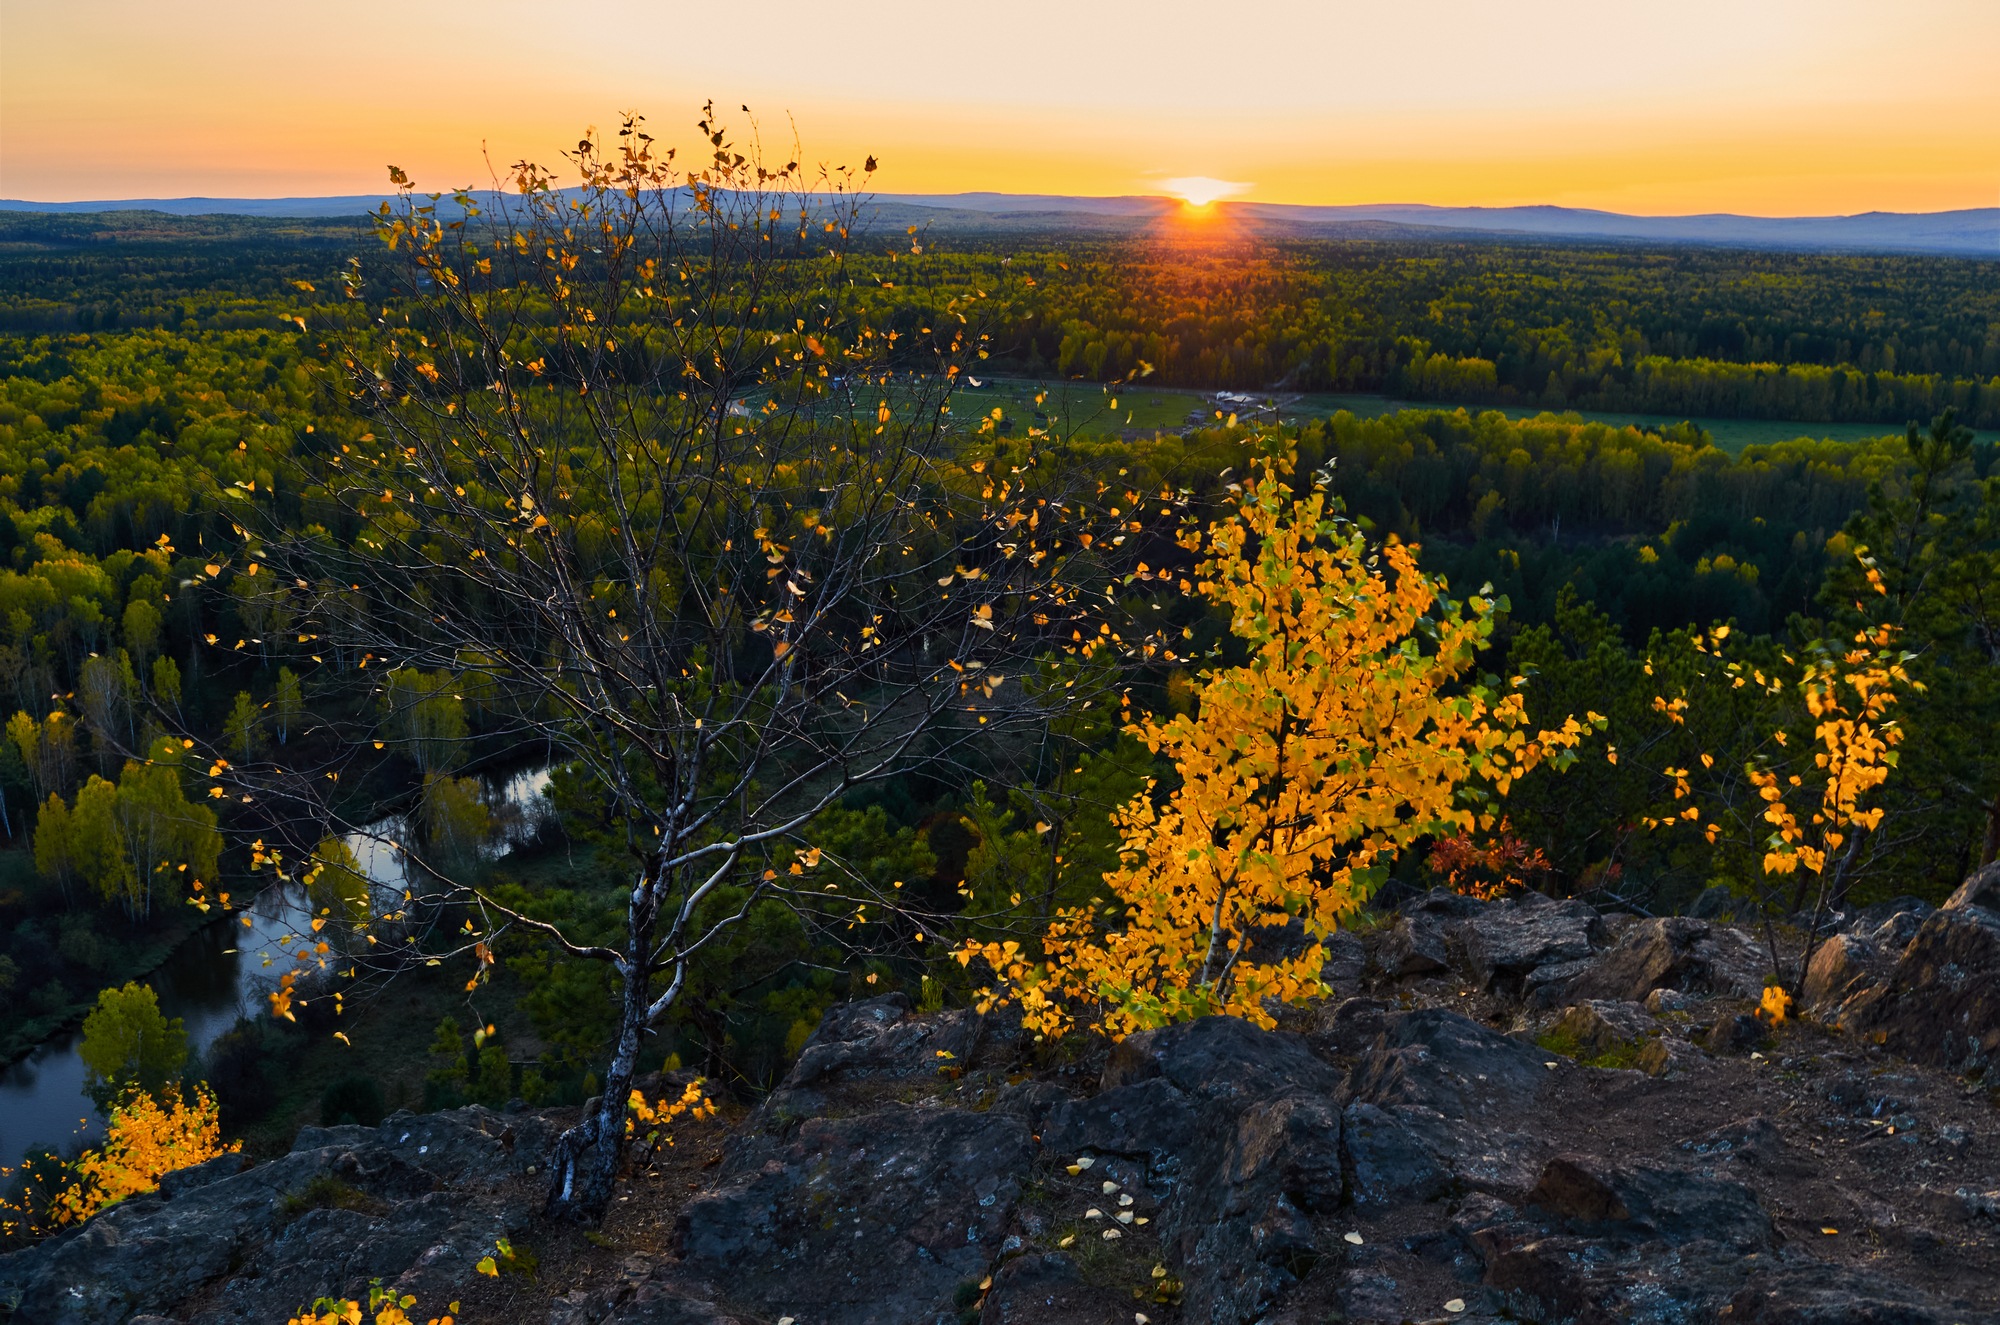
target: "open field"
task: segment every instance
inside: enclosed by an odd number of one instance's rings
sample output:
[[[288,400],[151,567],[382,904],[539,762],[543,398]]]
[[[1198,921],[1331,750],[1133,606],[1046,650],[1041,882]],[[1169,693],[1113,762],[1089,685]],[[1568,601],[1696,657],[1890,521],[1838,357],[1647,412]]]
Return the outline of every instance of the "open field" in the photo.
[[[1212,418],[1217,411],[1214,393],[1182,388],[1157,388],[1142,384],[1115,390],[1084,383],[987,376],[980,387],[960,392],[957,413],[1001,408],[1024,428],[1037,409],[1053,420],[1067,419],[1071,429],[1094,433],[1116,433],[1126,429],[1150,430],[1183,428],[1194,411]],[[1851,442],[1898,433],[1898,429],[1875,423],[1794,422],[1781,420],[1696,418],[1691,421],[1709,433],[1716,447],[1735,456],[1749,446],[1806,437]],[[1280,402],[1279,417],[1286,421],[1329,417],[1342,410],[1367,419],[1406,410],[1464,409],[1476,413],[1494,409],[1515,420],[1536,417],[1541,409],[1401,400],[1382,395],[1354,393],[1248,394],[1257,402],[1272,398]],[[1682,422],[1682,418],[1619,412],[1563,411],[1593,422],[1658,429]],[[2000,441],[2000,431],[1978,431],[1979,441]]]

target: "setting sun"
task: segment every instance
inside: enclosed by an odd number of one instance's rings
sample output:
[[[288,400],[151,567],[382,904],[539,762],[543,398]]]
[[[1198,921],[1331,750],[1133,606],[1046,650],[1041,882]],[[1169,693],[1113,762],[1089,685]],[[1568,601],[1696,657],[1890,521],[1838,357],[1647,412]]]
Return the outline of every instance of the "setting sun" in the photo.
[[[1213,202],[1243,193],[1253,186],[1248,183],[1233,182],[1204,176],[1171,178],[1162,182],[1162,187],[1171,195],[1181,198],[1194,208],[1202,208]]]

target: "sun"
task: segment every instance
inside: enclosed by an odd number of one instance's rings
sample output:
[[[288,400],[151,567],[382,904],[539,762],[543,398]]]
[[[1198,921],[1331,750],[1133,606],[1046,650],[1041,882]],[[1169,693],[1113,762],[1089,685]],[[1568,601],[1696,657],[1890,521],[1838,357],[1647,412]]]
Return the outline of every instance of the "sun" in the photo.
[[[1170,194],[1182,198],[1191,208],[1203,208],[1216,201],[1241,194],[1252,187],[1250,183],[1235,182],[1202,176],[1169,179],[1162,182],[1162,187]]]

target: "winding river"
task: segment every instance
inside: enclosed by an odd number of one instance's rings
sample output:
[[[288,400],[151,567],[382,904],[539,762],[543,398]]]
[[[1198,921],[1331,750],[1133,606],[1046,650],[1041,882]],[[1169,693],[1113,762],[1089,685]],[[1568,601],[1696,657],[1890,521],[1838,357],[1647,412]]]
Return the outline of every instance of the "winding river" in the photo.
[[[281,885],[265,889],[247,910],[200,930],[175,949],[166,963],[143,981],[156,991],[165,1015],[182,1019],[192,1057],[198,1057],[241,1018],[265,1014],[267,997],[289,956],[277,940],[302,930],[310,916],[298,885]],[[101,1136],[104,1119],[84,1090],[85,1068],[79,1053],[81,1028],[74,1028],[44,1043],[0,1074],[0,1166],[13,1167],[31,1150],[47,1147],[70,1154]],[[503,857],[532,834],[550,777],[546,768],[480,778],[496,829],[487,853]],[[380,887],[400,889],[405,878],[403,857],[389,843],[403,836],[402,820],[393,817],[369,825],[345,839],[368,877]]]

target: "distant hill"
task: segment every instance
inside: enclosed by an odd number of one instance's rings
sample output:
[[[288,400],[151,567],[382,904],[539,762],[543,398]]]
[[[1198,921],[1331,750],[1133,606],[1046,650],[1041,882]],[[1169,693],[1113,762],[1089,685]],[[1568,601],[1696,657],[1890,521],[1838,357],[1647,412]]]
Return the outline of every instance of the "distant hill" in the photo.
[[[1428,236],[1587,239],[1660,243],[1695,243],[1768,249],[1920,252],[2000,258],[2000,207],[1921,213],[1872,212],[1849,216],[1757,217],[1718,213],[1657,218],[1559,206],[1442,207],[1419,204],[1308,206],[1245,202],[1216,204],[1223,214],[1271,235],[1404,238]],[[897,224],[926,223],[939,230],[979,233],[1066,231],[1112,234],[1140,231],[1180,210],[1177,199],[1140,195],[1097,197],[971,192],[945,195],[879,194],[872,199],[878,221]],[[0,199],[0,211],[63,214],[147,211],[179,216],[229,215],[271,218],[356,218],[380,204],[379,194],[265,199],[219,198],[136,199],[57,203]]]

